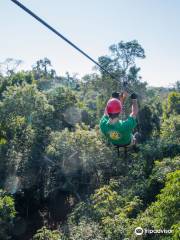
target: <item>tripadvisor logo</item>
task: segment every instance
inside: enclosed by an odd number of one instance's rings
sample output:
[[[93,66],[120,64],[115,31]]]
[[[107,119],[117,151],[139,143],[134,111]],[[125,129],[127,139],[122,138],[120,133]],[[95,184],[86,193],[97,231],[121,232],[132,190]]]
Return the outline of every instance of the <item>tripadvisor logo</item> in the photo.
[[[143,229],[142,227],[139,227],[135,228],[135,229],[134,233],[138,236],[142,235],[143,233],[146,234],[171,234],[172,232],[172,230],[171,229],[167,230],[169,229],[156,229],[158,230],[154,229]]]
[[[135,232],[136,235],[142,235],[144,231],[143,232],[143,228],[139,227],[137,227],[134,232]]]

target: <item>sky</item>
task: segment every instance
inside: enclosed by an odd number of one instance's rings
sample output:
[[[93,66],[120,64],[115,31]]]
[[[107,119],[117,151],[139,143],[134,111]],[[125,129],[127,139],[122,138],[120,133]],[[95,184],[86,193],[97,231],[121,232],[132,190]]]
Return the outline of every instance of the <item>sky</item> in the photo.
[[[115,44],[121,41],[130,41],[135,39],[141,44],[145,51],[146,58],[137,61],[137,66],[141,67],[141,73],[142,79],[152,86],[169,86],[180,79],[180,0],[21,0],[20,2],[24,4],[86,52],[93,58],[97,60],[99,56],[111,54],[108,49],[110,45]],[[71,74],[78,73],[80,77],[85,74],[93,72],[94,64],[84,57],[65,42],[36,21],[29,15],[16,6],[11,0],[0,0],[0,14],[1,18],[0,25],[0,62],[3,62],[6,58],[23,59],[22,69],[30,69],[33,64],[39,59],[46,57],[50,59],[54,68],[58,74],[63,75],[68,71]]]

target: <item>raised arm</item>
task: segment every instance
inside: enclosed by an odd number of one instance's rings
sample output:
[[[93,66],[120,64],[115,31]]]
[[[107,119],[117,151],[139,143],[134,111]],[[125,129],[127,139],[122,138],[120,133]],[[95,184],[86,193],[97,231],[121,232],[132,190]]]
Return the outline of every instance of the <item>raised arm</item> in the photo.
[[[122,92],[119,99],[120,99],[122,105],[124,105],[125,101],[128,96],[128,92],[127,91],[123,91],[125,92]]]
[[[108,116],[107,110],[107,106],[106,106],[104,111],[104,115]]]
[[[132,111],[130,115],[130,116],[135,117],[137,116],[138,112],[139,108],[138,110],[137,96],[134,92],[131,96],[132,102]]]

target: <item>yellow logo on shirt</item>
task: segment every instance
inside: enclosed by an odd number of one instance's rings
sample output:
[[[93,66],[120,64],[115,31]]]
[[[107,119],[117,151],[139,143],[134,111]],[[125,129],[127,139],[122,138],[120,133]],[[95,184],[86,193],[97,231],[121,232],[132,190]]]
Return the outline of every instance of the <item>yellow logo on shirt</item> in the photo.
[[[120,134],[116,131],[110,131],[109,135],[111,139],[116,140],[120,139]]]

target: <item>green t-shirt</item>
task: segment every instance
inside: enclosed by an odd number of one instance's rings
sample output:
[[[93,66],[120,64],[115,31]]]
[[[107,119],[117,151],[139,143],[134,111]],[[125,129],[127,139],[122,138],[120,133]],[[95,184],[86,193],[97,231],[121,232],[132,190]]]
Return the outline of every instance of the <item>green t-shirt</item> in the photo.
[[[105,135],[109,142],[110,142],[113,144],[122,145],[129,144],[131,141],[132,135],[132,131],[136,126],[137,124],[136,119],[130,116],[129,116],[127,120],[124,121],[120,120],[115,123],[111,124],[109,122],[109,117],[105,115],[104,115],[100,121],[100,128],[103,134]]]

